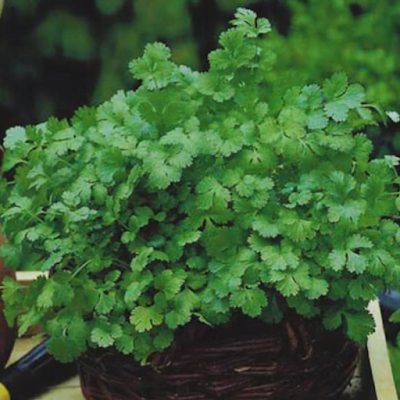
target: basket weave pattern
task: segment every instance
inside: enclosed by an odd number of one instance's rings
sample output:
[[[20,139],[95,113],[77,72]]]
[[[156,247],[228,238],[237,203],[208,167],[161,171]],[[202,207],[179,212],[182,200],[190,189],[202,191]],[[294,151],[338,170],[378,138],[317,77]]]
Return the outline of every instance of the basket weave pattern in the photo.
[[[113,351],[94,351],[84,356],[79,360],[78,365],[83,395],[89,400],[202,400],[227,399],[231,400],[314,399],[333,399],[341,393],[348,384],[354,372],[358,356],[358,348],[337,332],[319,332],[315,338],[312,327],[299,324],[285,323],[277,329],[248,320],[228,329],[208,329],[195,324],[186,328],[175,343],[169,350],[151,357],[149,365],[142,367],[128,357]]]

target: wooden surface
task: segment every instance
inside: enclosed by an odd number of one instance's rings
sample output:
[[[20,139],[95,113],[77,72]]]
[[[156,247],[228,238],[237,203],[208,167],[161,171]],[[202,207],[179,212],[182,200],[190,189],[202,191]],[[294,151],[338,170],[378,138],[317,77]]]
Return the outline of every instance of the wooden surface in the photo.
[[[39,396],[32,398],[32,400],[85,400],[81,392],[78,377],[75,377],[55,387],[51,388],[46,392]],[[33,347],[40,342],[40,340],[31,338],[25,338],[17,340],[17,341],[9,361],[9,364],[13,363],[27,353]]]
[[[371,367],[371,371],[374,382],[377,400],[398,400],[397,394],[389,358],[381,312],[378,300],[375,300],[369,304],[369,310],[374,317],[376,328],[374,333],[368,337],[368,354]]]

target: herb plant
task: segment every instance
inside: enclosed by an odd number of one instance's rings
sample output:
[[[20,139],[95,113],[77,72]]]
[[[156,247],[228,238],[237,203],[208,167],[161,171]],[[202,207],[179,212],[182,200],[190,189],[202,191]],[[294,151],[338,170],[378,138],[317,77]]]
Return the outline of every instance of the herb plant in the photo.
[[[287,87],[276,73],[279,69],[266,34],[272,29],[267,19],[257,19],[254,12],[239,8],[231,28],[220,35],[221,48],[209,54],[210,70],[200,74],[170,61],[170,51],[163,43],[148,44],[142,57],[131,62],[130,71],[142,83],[136,91],[120,92],[98,108],[80,108],[70,122],[51,119],[41,125],[11,128],[6,133],[1,185],[1,223],[9,242],[0,250],[10,267],[51,271],[49,279],[39,278],[26,289],[10,278],[4,281],[5,313],[10,324],[17,319],[21,335],[33,324],[42,323],[50,338],[49,349],[60,361],[70,361],[90,347],[114,347],[144,363],[148,355],[170,346],[176,330],[194,318],[215,326],[227,322],[235,311],[270,322],[278,322],[290,311],[308,318],[318,317],[326,329],[342,328],[351,339],[362,343],[373,328],[373,320],[366,310],[367,303],[386,287],[400,282],[400,231],[395,221],[400,204],[399,179],[395,168],[399,161],[394,155],[370,161],[372,145],[361,130],[373,121],[370,110],[364,103],[364,90],[359,84],[349,84],[345,74],[339,72],[319,85]]]

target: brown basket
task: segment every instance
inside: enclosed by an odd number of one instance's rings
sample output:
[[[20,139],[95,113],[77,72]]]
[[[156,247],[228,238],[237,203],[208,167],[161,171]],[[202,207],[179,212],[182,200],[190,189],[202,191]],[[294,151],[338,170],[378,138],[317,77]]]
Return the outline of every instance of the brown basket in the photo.
[[[211,329],[197,323],[190,324],[177,335],[177,340],[169,350],[150,358],[150,364],[144,367],[133,361],[131,357],[122,355],[113,351],[93,351],[80,358],[78,365],[83,395],[89,400],[201,400],[224,399],[228,400],[311,399],[332,399],[338,396],[348,384],[354,372],[358,357],[358,347],[344,338],[342,333],[321,331],[314,322],[287,322],[279,326],[270,326],[254,320],[241,317],[230,327]]]

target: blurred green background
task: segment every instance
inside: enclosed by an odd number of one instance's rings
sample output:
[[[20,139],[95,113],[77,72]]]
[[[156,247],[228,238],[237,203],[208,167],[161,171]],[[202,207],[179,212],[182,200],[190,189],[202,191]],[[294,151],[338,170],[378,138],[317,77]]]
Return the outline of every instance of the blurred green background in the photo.
[[[279,69],[274,71],[289,84],[318,83],[335,72],[344,70],[351,81],[360,83],[366,87],[369,102],[379,105],[383,110],[400,111],[400,0],[263,0],[259,1],[235,0],[7,0],[0,23],[0,133],[2,137],[7,128],[16,125],[36,124],[54,115],[60,118],[69,118],[81,105],[96,105],[107,99],[117,90],[136,87],[126,66],[130,60],[141,55],[147,42],[162,41],[172,48],[174,61],[205,71],[208,67],[207,54],[216,47],[218,34],[227,27],[237,7],[246,7],[269,19],[275,28],[269,39],[278,56]],[[386,125],[381,121],[380,125],[367,131],[376,144],[379,153],[390,153],[400,155],[400,125],[389,121]],[[392,346],[391,353],[396,363],[400,363],[400,349]]]

